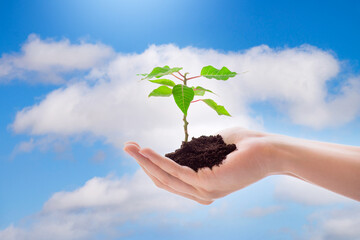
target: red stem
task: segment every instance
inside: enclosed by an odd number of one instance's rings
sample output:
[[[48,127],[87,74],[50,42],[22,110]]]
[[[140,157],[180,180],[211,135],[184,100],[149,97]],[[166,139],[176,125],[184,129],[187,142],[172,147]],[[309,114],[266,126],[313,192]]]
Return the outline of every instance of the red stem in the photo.
[[[172,74],[173,76],[182,81],[184,81],[184,80],[177,76],[173,73]]]
[[[191,101],[191,103],[196,103],[194,102],[202,101],[204,99],[199,99],[197,100]]]
[[[202,76],[193,76],[195,77],[191,77],[186,80],[189,80],[201,77]]]
[[[184,78],[184,75],[179,72],[178,73],[179,75]]]

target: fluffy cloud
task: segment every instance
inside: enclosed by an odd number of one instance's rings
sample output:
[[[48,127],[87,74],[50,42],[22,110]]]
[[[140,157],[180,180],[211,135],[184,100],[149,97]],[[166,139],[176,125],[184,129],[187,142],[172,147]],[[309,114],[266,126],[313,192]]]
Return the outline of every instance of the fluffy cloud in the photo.
[[[124,222],[130,223],[136,220],[138,225],[140,220],[145,221],[148,214],[164,214],[168,212],[176,212],[187,211],[194,208],[196,204],[191,201],[166,192],[155,187],[145,174],[140,171],[133,176],[125,177],[120,179],[110,176],[105,178],[95,177],[86,182],[85,185],[71,192],[60,192],[56,193],[45,203],[41,212],[22,221],[22,223],[18,226],[11,225],[0,232],[0,239],[4,240],[47,239],[59,239],[63,240],[72,239],[92,239],[96,236],[103,236],[107,239],[117,238],[121,234],[118,230]]]
[[[360,207],[357,205],[350,205],[340,209],[333,209],[325,211],[318,212],[312,215],[309,219],[311,223],[306,227],[308,229],[307,233],[311,236],[311,239],[318,240],[323,240],[327,239],[336,240],[344,240],[348,239],[355,240],[360,240],[360,230],[358,226],[360,225]]]
[[[68,41],[41,40],[33,34],[24,45],[20,54],[3,55],[0,61],[0,79],[24,78],[32,82],[41,82],[59,83],[66,74],[85,70],[77,81],[71,81],[51,92],[41,101],[18,112],[11,128],[17,133],[27,133],[35,137],[18,145],[17,152],[27,152],[36,147],[46,148],[46,143],[76,135],[89,134],[103,139],[114,146],[122,147],[124,140],[135,140],[164,152],[173,150],[183,139],[181,113],[171,98],[146,98],[153,87],[149,82],[139,82],[136,74],[146,72],[159,65],[181,66],[192,75],[197,75],[202,66],[210,64],[219,67],[224,65],[237,72],[247,72],[227,82],[199,79],[193,81],[193,85],[203,85],[216,92],[220,97],[212,96],[218,103],[226,106],[233,118],[219,117],[210,109],[200,103],[193,104],[189,109],[190,135],[210,134],[224,128],[239,125],[252,128],[261,128],[261,112],[257,119],[250,117],[249,104],[259,101],[269,101],[290,118],[294,123],[317,128],[345,124],[358,116],[360,107],[360,79],[356,76],[343,81],[338,92],[330,94],[327,85],[341,74],[341,62],[328,52],[309,45],[292,48],[272,49],[265,45],[252,48],[242,52],[225,52],[190,47],[182,48],[172,45],[151,46],[141,54],[130,54],[114,53],[110,47],[100,44],[72,44]],[[183,208],[188,202],[157,189],[141,174],[137,173],[134,177],[118,179],[112,177],[91,179],[83,187],[71,192],[57,192],[44,205],[42,211],[37,214],[28,225],[11,226],[0,232],[0,239],[45,239],[57,237],[61,239],[86,239],[101,232],[110,236],[118,234],[114,227],[152,211],[165,211]],[[319,205],[351,201],[330,192],[292,178],[282,178],[276,188],[275,194],[279,198],[310,205]],[[261,216],[282,210],[277,206],[266,208],[257,208],[247,211],[248,216]],[[329,232],[329,223],[323,221],[323,230]],[[97,158],[101,160],[104,156],[100,154]]]
[[[82,78],[82,81],[69,84],[50,93],[39,103],[19,111],[12,126],[15,132],[20,133],[26,132],[35,135],[57,134],[62,135],[70,135],[88,133],[98,136],[105,137],[106,141],[120,147],[125,140],[133,139],[153,146],[159,150],[166,151],[174,149],[183,138],[181,115],[172,99],[156,98],[147,99],[147,95],[154,86],[147,82],[140,82],[136,74],[146,72],[158,65],[182,66],[193,75],[198,74],[202,66],[210,64],[220,67],[224,65],[237,72],[248,71],[227,82],[201,79],[192,80],[194,85],[203,85],[215,91],[220,97],[212,96],[218,103],[226,106],[234,118],[219,117],[210,109],[200,103],[192,104],[189,111],[190,135],[210,134],[229,126],[240,125],[253,128],[261,128],[261,114],[257,120],[250,117],[249,103],[260,101],[271,101],[279,110],[288,115],[295,123],[317,128],[343,124],[357,118],[360,107],[360,81],[357,76],[342,82],[342,87],[337,94],[330,94],[327,88],[327,83],[339,75],[341,63],[330,53],[309,45],[305,45],[295,48],[272,49],[265,45],[252,48],[245,51],[224,53],[213,50],[199,49],[191,47],[181,48],[171,45],[151,46],[141,54],[120,54],[100,67],[92,67],[90,73]],[[58,43],[53,42],[50,44],[68,46],[68,41]],[[155,135],[157,139],[157,146],[153,139]],[[41,42],[38,38],[35,42]]]
[[[98,209],[109,208],[113,210],[117,209],[121,213],[125,215],[137,216],[147,212],[158,211],[167,211],[185,209],[195,204],[190,201],[156,188],[154,185],[142,171],[137,171],[134,176],[126,176],[120,179],[110,176],[106,178],[95,177],[86,182],[84,186],[72,192],[60,192],[56,193],[44,204],[43,213],[61,211],[76,211],[85,208],[94,208]]]
[[[15,78],[26,80],[30,82],[59,83],[63,82],[62,74],[77,71],[89,70],[94,67],[102,64],[113,56],[115,55],[111,47],[101,44],[93,44],[82,42],[79,44],[72,44],[66,39],[60,41],[56,41],[51,39],[42,40],[37,35],[33,34],[28,37],[27,42],[23,45],[20,53],[12,54],[3,54],[0,60],[0,81],[8,81]]]
[[[36,149],[42,151],[40,152],[45,152],[50,151],[60,155],[63,157],[66,155],[62,155],[70,150],[70,143],[78,141],[87,142],[91,144],[93,143],[92,139],[88,136],[84,136],[72,139],[66,137],[62,137],[58,135],[48,135],[41,138],[31,138],[27,141],[23,141],[17,144],[14,148],[11,154],[11,159],[13,159],[17,156],[24,153],[28,153]]]
[[[340,203],[349,203],[353,201],[347,198],[312,184],[303,181],[292,177],[280,176],[276,184],[275,191],[275,196],[279,199],[295,202],[306,205],[324,205]]]
[[[357,202],[350,199],[329,191],[317,186],[292,177],[280,176],[275,184],[275,197],[280,200],[298,203],[305,206],[313,206],[315,210],[313,213],[308,216],[308,223],[304,226],[304,230],[298,238],[303,239],[324,240],[328,239],[335,240],[342,240],[349,239],[360,240],[360,229],[357,227],[360,223],[360,208]]]
[[[328,84],[341,75],[341,62],[329,52],[307,45],[294,48],[272,49],[265,45],[252,48],[242,52],[225,52],[190,47],[182,48],[172,45],[151,46],[141,54],[130,54],[114,53],[110,47],[100,44],[81,43],[76,45],[67,41],[42,40],[33,34],[24,45],[20,54],[3,55],[0,61],[0,79],[10,79],[20,77],[32,82],[61,83],[68,72],[86,71],[78,81],[71,82],[51,92],[41,101],[18,112],[11,128],[17,133],[27,133],[33,136],[30,141],[18,144],[16,152],[27,152],[36,147],[46,148],[47,143],[70,136],[87,134],[104,139],[109,143],[121,148],[125,140],[134,140],[162,151],[171,151],[178,146],[183,137],[181,115],[172,98],[146,98],[153,87],[149,82],[140,82],[136,74],[146,72],[159,65],[181,66],[192,75],[197,75],[203,65],[227,66],[232,70],[245,73],[227,82],[199,79],[193,81],[193,85],[202,85],[216,92],[220,97],[212,96],[218,103],[226,106],[233,118],[219,117],[210,109],[200,103],[193,104],[189,109],[190,135],[210,134],[226,127],[237,125],[253,128],[261,128],[261,113],[257,119],[250,116],[249,104],[260,101],[269,101],[290,118],[294,123],[317,128],[339,125],[349,122],[358,116],[360,107],[360,79],[356,76],[343,80],[338,93],[329,93]],[[138,173],[133,177],[118,179],[112,177],[91,179],[83,187],[71,192],[57,192],[45,203],[41,212],[31,218],[30,224],[9,227],[0,232],[0,239],[53,239],[86,239],[101,232],[111,236],[117,236],[116,227],[127,221],[139,218],[150,212],[166,211],[189,207],[188,202],[150,186],[150,182],[142,174]],[[310,205],[320,205],[352,201],[296,179],[283,177],[276,186],[275,194],[279,198]],[[323,232],[318,234],[320,240],[351,228],[352,220],[344,216],[339,224],[343,229],[328,227],[336,224],[321,219]],[[264,208],[254,208],[245,213],[249,216],[262,216],[281,210],[279,206]],[[104,156],[100,153],[96,158],[101,160]]]

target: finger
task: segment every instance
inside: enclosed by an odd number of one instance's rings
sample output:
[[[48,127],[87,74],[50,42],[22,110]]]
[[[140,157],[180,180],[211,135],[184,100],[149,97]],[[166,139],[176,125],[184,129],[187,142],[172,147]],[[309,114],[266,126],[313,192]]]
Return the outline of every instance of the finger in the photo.
[[[144,171],[152,180],[155,184],[155,185],[172,193],[188,198],[192,200],[196,201],[201,204],[208,205],[212,203],[214,201],[205,200],[192,195],[180,192],[174,189],[167,186],[161,182],[156,178],[149,173],[141,164],[140,166]],[[127,142],[126,145],[134,145],[134,147],[138,147],[139,145],[133,142]],[[139,147],[138,149],[140,149]]]
[[[153,150],[149,148],[145,148],[140,150],[140,154],[141,154],[149,159],[156,165],[166,172],[188,184],[193,185],[197,185],[198,181],[198,176],[196,172],[192,169],[186,166],[182,166],[170,159],[162,156],[153,151]]]
[[[180,192],[185,193],[192,195],[197,196],[200,194],[197,189],[190,185],[171,175],[166,172],[152,162],[141,154],[136,146],[131,144],[129,144],[125,146],[124,150],[136,159],[137,162],[148,171],[151,175],[155,177],[165,185],[166,185]]]
[[[133,141],[127,141],[129,142],[125,142],[124,145],[131,144],[136,145],[140,150],[140,145],[137,143]]]
[[[209,201],[198,198],[189,194],[183,193],[169,187],[160,182],[160,181],[149,173],[146,169],[141,166],[141,167],[144,171],[151,179],[157,187],[161,188],[167,191],[183,197],[193,200],[199,203],[204,205],[208,205],[212,203],[214,201]]]

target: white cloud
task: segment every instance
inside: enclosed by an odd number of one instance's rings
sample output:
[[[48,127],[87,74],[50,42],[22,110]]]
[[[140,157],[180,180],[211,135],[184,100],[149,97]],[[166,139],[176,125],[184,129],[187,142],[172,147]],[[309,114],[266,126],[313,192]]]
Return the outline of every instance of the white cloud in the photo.
[[[311,239],[318,240],[360,240],[360,207],[356,205],[350,205],[340,209],[333,209],[325,211],[318,212],[310,216],[309,221],[312,222],[307,225],[307,234],[311,236]]]
[[[35,149],[44,152],[50,151],[55,153],[58,157],[62,158],[68,158],[73,159],[70,150],[69,152],[70,146],[70,142],[72,143],[77,141],[88,142],[93,143],[91,138],[87,136],[82,138],[75,138],[69,139],[69,138],[57,135],[50,135],[50,134],[40,138],[32,137],[27,141],[23,141],[17,144],[14,148],[11,154],[11,159],[13,159],[19,155],[23,153],[29,153]]]
[[[275,183],[275,197],[280,200],[298,203],[307,206],[316,206],[315,210],[312,214],[308,216],[308,223],[304,225],[302,234],[297,238],[301,239],[324,240],[360,240],[360,230],[358,226],[360,225],[360,207],[358,206],[358,202],[332,192],[317,186],[292,177],[284,176],[280,176]]]
[[[306,182],[293,177],[281,176],[278,180],[276,184],[275,191],[275,196],[279,199],[295,202],[302,204],[309,205],[324,205],[340,203],[349,203],[353,201],[353,200],[337,194],[315,185]]]
[[[122,213],[134,216],[149,211],[168,211],[175,210],[179,207],[188,207],[194,205],[190,201],[156,188],[146,175],[141,171],[137,171],[133,177],[124,176],[121,180],[110,176],[106,178],[95,177],[86,182],[84,186],[74,191],[68,192],[59,192],[54,194],[44,205],[43,212],[66,211],[74,211],[84,208],[110,208],[114,210],[117,209]]]
[[[0,239],[4,240],[47,239],[59,239],[63,240],[72,239],[92,239],[100,234],[104,235],[106,239],[112,239],[117,237],[122,233],[118,230],[123,223],[137,221],[138,224],[145,221],[148,213],[163,214],[169,212],[186,212],[194,208],[196,204],[189,200],[156,188],[153,184],[143,172],[139,170],[134,176],[124,177],[120,179],[110,176],[105,178],[95,177],[86,182],[85,185],[73,191],[55,193],[44,205],[42,211],[35,215],[27,218],[20,222],[18,226],[11,225],[0,232]]]
[[[5,76],[9,75],[9,74],[11,71],[11,66],[6,62],[2,59],[0,59],[0,79]]]
[[[0,81],[9,81],[15,78],[22,79],[30,82],[59,83],[64,82],[60,74],[81,70],[89,70],[94,67],[102,64],[113,56],[115,55],[111,47],[99,43],[93,44],[82,42],[79,44],[72,44],[69,40],[65,39],[58,41],[50,39],[41,40],[36,34],[31,34],[26,42],[22,47],[20,53],[12,54],[3,54],[0,60]]]
[[[356,117],[360,109],[359,78],[354,78],[346,81],[340,95],[335,96],[329,95],[325,84],[336,77],[339,73],[341,64],[334,56],[327,52],[308,45],[304,45],[297,48],[278,50],[271,49],[265,46],[251,49],[244,54],[246,66],[249,66],[249,74],[244,75],[243,88],[247,95],[247,99],[254,100],[272,100],[278,103],[285,112],[287,112],[294,123],[317,128],[340,125],[350,121]]]
[[[279,211],[283,210],[284,208],[283,206],[275,205],[276,206],[262,207],[256,207],[249,209],[244,212],[245,217],[252,217],[254,218],[261,217],[272,214]]]
[[[100,150],[98,150],[93,156],[91,159],[91,161],[95,163],[99,163],[103,162],[106,158],[106,153],[104,151]]]
[[[24,141],[19,143],[16,147],[16,149],[14,153],[15,154],[23,152],[31,152],[35,147],[34,139],[32,138],[28,141]]]
[[[249,71],[227,82],[211,80],[194,80],[194,85],[201,85],[215,91],[220,97],[213,96],[218,103],[226,106],[233,118],[219,117],[210,109],[200,103],[193,104],[189,111],[190,135],[210,134],[231,126],[239,125],[252,128],[261,128],[261,112],[258,120],[251,119],[248,105],[255,101],[271,101],[295,123],[316,128],[345,124],[358,116],[360,107],[360,78],[355,76],[343,82],[343,87],[339,94],[329,94],[325,85],[341,72],[341,62],[330,53],[314,47],[306,45],[295,48],[272,49],[264,45],[252,48],[245,51],[224,53],[212,50],[189,47],[181,48],[171,45],[151,46],[141,54],[114,54],[110,47],[100,44],[72,44],[67,40],[58,41],[41,39],[33,34],[24,45],[20,54],[3,55],[0,61],[0,79],[24,78],[32,82],[61,82],[63,74],[75,71],[90,71],[78,81],[72,82],[51,92],[41,101],[18,112],[11,128],[17,133],[27,133],[41,138],[32,137],[30,141],[18,144],[18,152],[30,151],[36,147],[45,148],[48,142],[54,143],[58,139],[85,134],[102,137],[109,143],[121,148],[124,141],[134,140],[164,152],[174,150],[183,138],[181,114],[171,98],[147,98],[147,94],[156,86],[146,82],[139,82],[136,74],[146,72],[159,65],[181,66],[192,75],[198,74],[202,66],[211,64],[218,67],[227,66],[232,70],[239,72]],[[102,231],[109,235],[118,234],[114,229],[114,225],[142,216],[148,212],[171,211],[188,205],[187,201],[157,189],[139,172],[133,177],[118,179],[112,177],[91,179],[83,187],[71,192],[57,192],[45,203],[42,211],[32,218],[30,226],[12,225],[0,232],[0,239],[47,239],[55,236],[59,239],[87,239],[94,234]],[[346,202],[350,200],[296,179],[284,177],[278,184],[275,191],[277,197],[310,205],[319,205]],[[260,216],[281,210],[277,205],[272,207],[251,209],[247,214],[254,216]]]
[[[63,136],[90,132],[97,136],[102,136],[115,146],[122,147],[125,141],[131,139],[140,141],[144,144],[154,143],[154,137],[164,140],[159,142],[157,148],[163,150],[163,143],[169,144],[168,151],[178,146],[183,137],[182,126],[182,117],[172,98],[165,99],[149,98],[146,97],[152,86],[144,82],[139,83],[133,76],[132,81],[125,83],[121,81],[103,82],[92,87],[84,82],[73,84],[67,87],[52,92],[39,104],[17,113],[13,128],[17,132],[28,132],[33,135],[57,134]],[[247,126],[255,126],[247,116],[237,116],[233,118],[220,117],[201,103],[193,106],[189,113],[194,115],[189,116],[189,130],[191,135],[197,135],[215,132],[223,128],[224,124],[228,126],[240,124]]]
[[[223,201],[216,201],[210,206],[208,211],[209,215],[210,216],[214,218],[219,218],[223,216],[227,216],[229,213],[229,212],[233,211],[233,210],[228,202],[224,199],[221,200]]]
[[[219,116],[200,102],[191,105],[189,112],[189,127],[190,135],[210,134],[227,127],[239,125],[252,128],[261,128],[261,122],[250,117],[248,105],[255,101],[271,101],[295,123],[317,128],[344,124],[358,116],[360,105],[360,79],[356,77],[344,82],[342,91],[337,95],[328,94],[326,84],[340,73],[341,63],[330,53],[309,45],[305,45],[295,48],[272,49],[264,45],[252,48],[245,51],[224,53],[213,50],[192,48],[194,47],[179,48],[171,44],[157,46],[153,45],[141,54],[121,54],[100,67],[93,67],[88,75],[79,82],[69,84],[48,94],[44,100],[17,113],[13,126],[14,131],[18,133],[26,132],[35,135],[57,134],[62,135],[72,135],[88,133],[105,138],[111,144],[121,147],[124,141],[135,140],[164,152],[177,148],[183,138],[181,113],[171,98],[147,98],[147,95],[155,86],[147,82],[140,82],[136,74],[150,71],[154,67],[160,65],[181,66],[193,75],[197,75],[202,67],[209,64],[219,67],[226,66],[237,72],[249,71],[227,82],[201,79],[193,80],[193,85],[202,85],[215,91],[220,97],[212,96],[218,103],[224,105],[234,117],[230,118]]]
[[[289,110],[290,115],[295,123],[314,127],[315,128],[322,128],[325,126],[337,126],[349,122],[359,115],[360,109],[359,105],[360,101],[360,78],[358,77],[356,78],[352,78],[347,81],[347,83],[342,86],[341,92],[342,93],[336,96],[330,96],[330,101],[324,101],[326,96],[318,101],[308,101],[308,99],[304,99],[304,103],[297,105],[293,108]],[[311,111],[311,114],[308,112]]]

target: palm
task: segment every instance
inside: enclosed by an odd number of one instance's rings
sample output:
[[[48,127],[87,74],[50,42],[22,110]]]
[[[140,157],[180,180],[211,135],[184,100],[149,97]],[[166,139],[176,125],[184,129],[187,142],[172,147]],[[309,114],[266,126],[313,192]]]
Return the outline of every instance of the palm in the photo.
[[[203,168],[196,172],[188,167],[179,165],[171,160],[156,153],[149,148],[141,149],[136,143],[132,142],[126,144],[124,150],[134,157],[143,169],[155,183],[159,187],[171,192],[194,200],[205,205],[211,203],[214,199],[219,198],[259,180],[266,175],[259,153],[263,148],[260,134],[239,128],[224,130],[220,133],[223,137],[226,143],[233,143],[237,145],[237,150],[228,155],[220,166],[216,166],[211,169],[207,168]]]
[[[229,144],[232,143],[236,144],[237,150],[229,154],[220,166],[213,167],[212,170],[205,168],[198,171],[199,185],[203,186],[208,189],[217,189],[216,193],[217,197],[221,197],[247,186],[265,177],[266,173],[261,163],[262,159],[259,154],[264,145],[259,134],[239,128],[235,129],[231,129],[220,132],[225,142]]]

